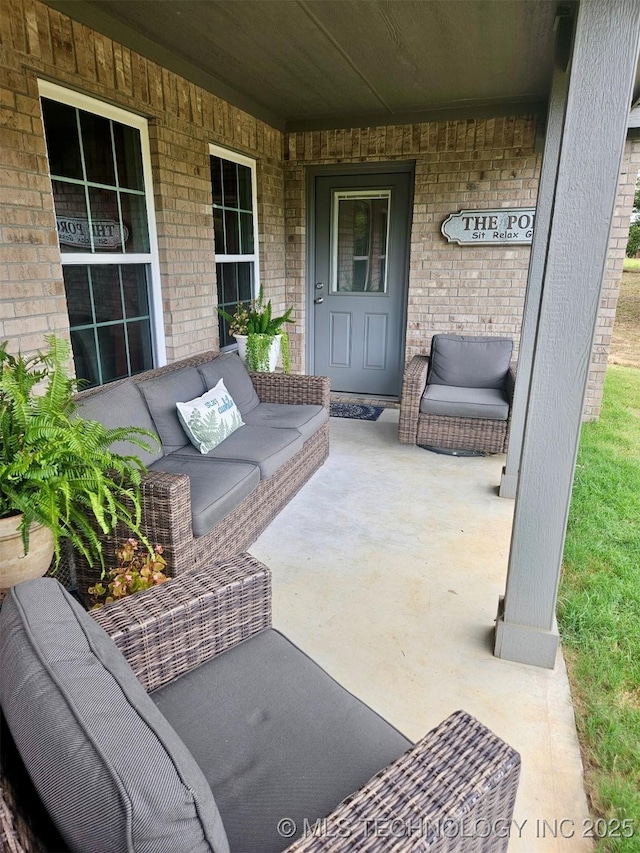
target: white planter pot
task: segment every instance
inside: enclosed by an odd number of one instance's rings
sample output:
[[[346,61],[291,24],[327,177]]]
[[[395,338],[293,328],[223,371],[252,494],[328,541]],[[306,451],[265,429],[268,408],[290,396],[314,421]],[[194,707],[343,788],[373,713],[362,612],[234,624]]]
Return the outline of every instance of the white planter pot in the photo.
[[[278,335],[273,337],[269,347],[268,360],[268,372],[274,372],[276,368],[280,354],[281,348],[281,336]],[[234,335],[238,346],[238,354],[244,363],[246,360],[246,356],[247,336],[243,335]]]
[[[54,553],[54,540],[52,532],[48,528],[33,522],[30,529],[29,544],[29,553],[25,555],[19,526],[23,515],[17,515],[6,518],[0,519],[0,589],[5,589],[23,581],[43,576],[47,572]]]

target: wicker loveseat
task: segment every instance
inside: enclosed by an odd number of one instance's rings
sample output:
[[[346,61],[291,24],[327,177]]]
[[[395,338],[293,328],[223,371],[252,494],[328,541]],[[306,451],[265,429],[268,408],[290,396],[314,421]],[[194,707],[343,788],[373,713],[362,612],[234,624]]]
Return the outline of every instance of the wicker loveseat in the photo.
[[[520,767],[518,754],[468,714],[458,711],[414,745],[334,680],[271,626],[270,570],[245,554],[180,577],[90,614],[80,608],[56,580],[45,578],[20,584],[11,591],[0,610],[3,730],[0,772],[0,832],[4,849],[17,853],[70,850],[85,853],[207,853],[275,853],[279,851],[378,851],[506,851]]]
[[[119,452],[137,454],[147,466],[142,485],[143,507],[142,529],[151,543],[162,545],[170,576],[247,549],[327,457],[329,448],[329,381],[326,377],[247,372],[237,355],[207,352],[133,377],[79,393],[76,398],[81,416],[100,421],[108,426],[140,426],[158,433],[162,446],[150,454],[133,445],[115,447]],[[178,419],[176,404],[196,398],[214,386],[221,377],[246,423],[211,452],[203,455],[191,445]],[[115,548],[131,533],[119,528],[104,544],[105,561],[113,565]],[[96,580],[95,572],[75,556],[77,579],[81,591]]]

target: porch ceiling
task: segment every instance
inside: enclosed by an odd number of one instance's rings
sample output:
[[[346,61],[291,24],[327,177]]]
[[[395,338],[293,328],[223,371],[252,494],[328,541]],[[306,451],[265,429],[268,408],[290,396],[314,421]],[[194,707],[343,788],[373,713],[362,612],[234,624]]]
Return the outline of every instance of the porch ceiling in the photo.
[[[158,62],[279,128],[289,130],[394,123],[442,118],[538,111],[546,105],[553,67],[555,3],[548,0],[520,0],[514,3],[488,0],[251,0],[47,0],[48,4]]]

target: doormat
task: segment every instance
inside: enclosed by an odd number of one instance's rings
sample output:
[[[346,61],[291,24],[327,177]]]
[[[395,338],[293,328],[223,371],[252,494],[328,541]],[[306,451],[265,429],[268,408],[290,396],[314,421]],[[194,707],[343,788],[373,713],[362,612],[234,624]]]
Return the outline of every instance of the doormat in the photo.
[[[339,418],[356,419],[371,421],[376,421],[385,407],[371,405],[348,403],[330,402],[330,416]]]

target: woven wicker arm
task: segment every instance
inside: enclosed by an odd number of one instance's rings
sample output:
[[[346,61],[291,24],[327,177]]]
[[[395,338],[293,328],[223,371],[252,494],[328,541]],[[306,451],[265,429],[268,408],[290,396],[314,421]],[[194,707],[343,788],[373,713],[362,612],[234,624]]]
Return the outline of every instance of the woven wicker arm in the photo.
[[[398,439],[402,443],[416,444],[417,438],[417,430],[420,400],[425,389],[429,362],[429,357],[424,355],[416,355],[411,361],[404,371],[400,407]]]
[[[261,402],[295,404],[308,404],[321,405],[329,410],[330,394],[330,381],[328,377],[318,376],[253,372],[249,374]]]
[[[106,630],[125,656],[147,691],[157,688],[259,631],[271,626],[271,577],[269,569],[247,554],[240,554],[196,572],[187,573],[142,593],[122,599],[92,613],[97,622]]]
[[[520,755],[466,712],[458,711],[429,733],[415,746],[394,763],[375,776],[358,792],[346,800],[325,820],[320,821],[304,836],[287,848],[288,853],[312,853],[329,850],[333,853],[442,853],[454,850],[458,853],[475,853],[480,850],[495,853],[508,850],[508,836],[520,771]]]

